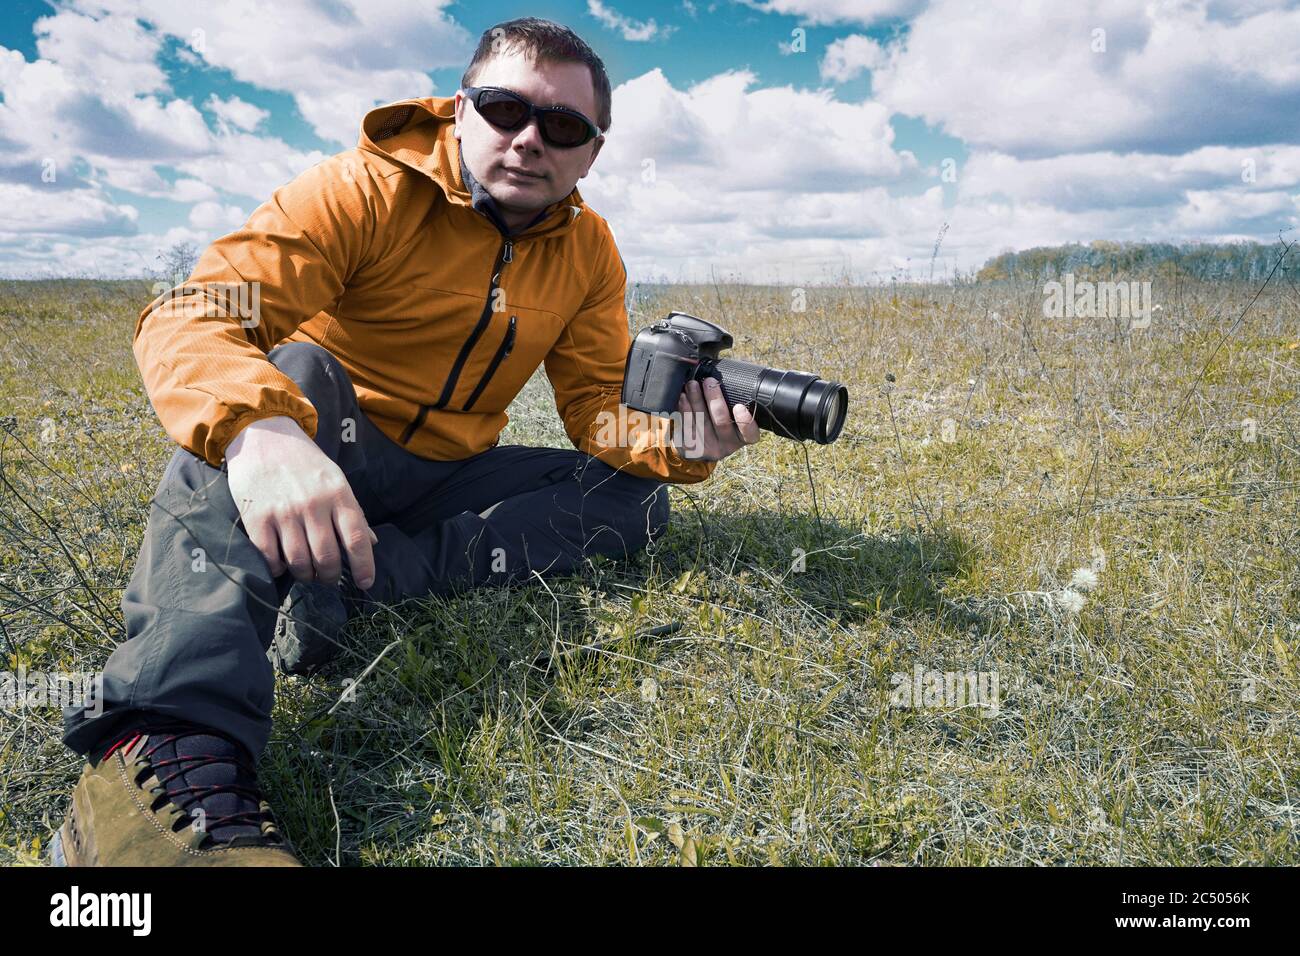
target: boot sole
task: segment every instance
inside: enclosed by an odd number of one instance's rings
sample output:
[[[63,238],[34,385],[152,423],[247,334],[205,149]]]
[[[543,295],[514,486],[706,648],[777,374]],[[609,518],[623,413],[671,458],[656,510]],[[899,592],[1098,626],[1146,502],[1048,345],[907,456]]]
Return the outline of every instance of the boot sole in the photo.
[[[50,847],[50,865],[54,867],[66,867],[79,865],[75,855],[71,855],[65,847],[65,832],[68,825],[66,821],[55,833]]]

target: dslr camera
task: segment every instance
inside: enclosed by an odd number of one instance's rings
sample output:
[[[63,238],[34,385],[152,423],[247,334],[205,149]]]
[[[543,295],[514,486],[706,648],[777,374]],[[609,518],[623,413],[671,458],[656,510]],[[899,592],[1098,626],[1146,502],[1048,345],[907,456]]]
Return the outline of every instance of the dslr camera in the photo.
[[[629,408],[656,415],[668,415],[677,410],[677,400],[689,379],[718,378],[729,409],[737,403],[746,405],[760,428],[794,440],[829,444],[837,439],[847,415],[848,395],[846,386],[805,372],[780,369],[722,357],[718,353],[733,346],[732,336],[719,325],[675,310],[661,321],[638,332],[631,345],[626,361],[621,402]]]

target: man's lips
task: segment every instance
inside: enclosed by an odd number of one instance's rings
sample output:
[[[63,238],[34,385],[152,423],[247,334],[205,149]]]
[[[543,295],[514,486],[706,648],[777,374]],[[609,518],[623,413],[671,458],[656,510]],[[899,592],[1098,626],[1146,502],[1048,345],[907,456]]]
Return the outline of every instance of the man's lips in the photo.
[[[508,167],[503,167],[507,173],[511,173],[523,178],[540,179],[546,178],[543,174],[528,171],[516,168]]]

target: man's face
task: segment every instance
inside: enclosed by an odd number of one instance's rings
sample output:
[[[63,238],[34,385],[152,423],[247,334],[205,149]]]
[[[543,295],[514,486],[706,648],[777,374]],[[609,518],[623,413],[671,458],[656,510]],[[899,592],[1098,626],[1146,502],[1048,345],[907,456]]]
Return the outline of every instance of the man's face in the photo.
[[[498,204],[512,227],[530,222],[541,209],[567,196],[587,173],[603,143],[603,135],[579,147],[567,149],[553,146],[543,140],[535,117],[517,131],[502,130],[483,119],[468,98],[458,91],[455,97],[456,133],[467,168]],[[590,70],[584,63],[532,62],[517,50],[495,54],[480,70],[474,85],[499,87],[514,92],[540,107],[563,106],[581,113],[594,123],[597,115],[596,97]]]

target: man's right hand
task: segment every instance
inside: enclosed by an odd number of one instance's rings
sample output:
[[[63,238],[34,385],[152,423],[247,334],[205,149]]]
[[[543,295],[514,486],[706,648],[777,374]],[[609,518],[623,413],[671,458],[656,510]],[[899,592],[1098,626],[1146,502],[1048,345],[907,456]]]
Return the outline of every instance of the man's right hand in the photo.
[[[274,577],[290,570],[297,581],[337,584],[342,573],[342,558],[345,553],[355,582],[363,591],[373,586],[375,566],[371,542],[378,542],[342,470],[326,455],[292,418],[281,416],[254,421],[239,432],[226,448],[229,487],[249,537],[265,558]]]

